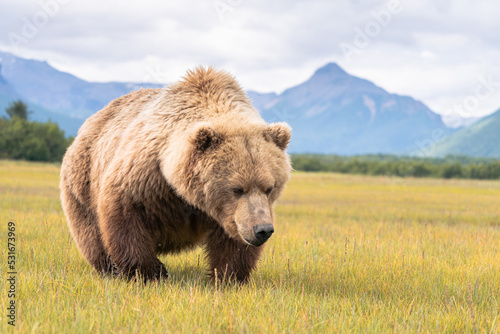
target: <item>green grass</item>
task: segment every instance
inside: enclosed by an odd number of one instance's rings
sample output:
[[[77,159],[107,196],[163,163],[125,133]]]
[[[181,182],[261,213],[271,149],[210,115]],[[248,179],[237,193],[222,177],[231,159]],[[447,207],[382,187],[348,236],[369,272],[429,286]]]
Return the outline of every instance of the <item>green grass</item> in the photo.
[[[83,260],[71,239],[59,201],[57,165],[0,161],[0,216],[2,244],[2,259],[6,259],[7,222],[16,222],[18,272],[17,321],[14,329],[7,325],[6,311],[7,303],[5,273],[0,281],[1,297],[0,332],[38,333],[122,333],[225,332],[244,333],[281,332],[459,332],[500,333],[500,181],[405,179],[327,174],[294,174],[276,209],[276,233],[269,241],[259,266],[246,286],[215,286],[207,281],[202,249],[162,259],[171,275],[171,281],[146,285],[101,277]],[[2,274],[7,266],[2,262]]]

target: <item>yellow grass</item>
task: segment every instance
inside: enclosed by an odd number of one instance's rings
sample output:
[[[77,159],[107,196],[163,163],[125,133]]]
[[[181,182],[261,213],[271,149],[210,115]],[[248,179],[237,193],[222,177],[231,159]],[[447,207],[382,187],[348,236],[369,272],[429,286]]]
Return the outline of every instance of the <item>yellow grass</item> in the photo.
[[[38,333],[115,333],[232,332],[236,333],[291,332],[457,332],[500,333],[500,181],[466,181],[398,179],[330,174],[294,174],[277,207],[276,232],[268,243],[260,264],[248,285],[223,287],[211,285],[205,277],[205,263],[202,250],[162,258],[172,277],[170,281],[146,285],[101,277],[82,259],[70,237],[58,198],[58,165],[0,161],[0,213],[2,258],[6,260],[7,222],[16,222],[18,271],[16,328],[7,325],[7,286],[5,273],[0,283],[1,297],[0,332]]]

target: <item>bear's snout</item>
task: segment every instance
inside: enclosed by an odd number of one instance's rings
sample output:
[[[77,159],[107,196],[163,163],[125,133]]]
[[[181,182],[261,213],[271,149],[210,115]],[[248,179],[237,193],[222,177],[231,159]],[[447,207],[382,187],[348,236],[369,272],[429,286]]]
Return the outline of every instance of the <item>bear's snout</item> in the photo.
[[[274,232],[274,228],[272,224],[266,223],[265,224],[261,224],[253,226],[254,236],[254,240],[248,242],[255,246],[260,246],[266,242],[271,236]]]

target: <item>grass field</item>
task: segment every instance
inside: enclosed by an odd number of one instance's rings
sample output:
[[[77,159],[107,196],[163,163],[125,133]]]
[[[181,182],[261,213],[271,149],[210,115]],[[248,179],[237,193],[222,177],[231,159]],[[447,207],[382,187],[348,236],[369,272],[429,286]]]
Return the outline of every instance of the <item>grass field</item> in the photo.
[[[180,255],[161,258],[171,275],[171,281],[146,285],[101,277],[82,259],[70,237],[60,205],[58,187],[58,165],[0,161],[0,209],[2,266],[0,332],[38,333],[132,333],[219,332],[223,333],[306,332],[457,332],[500,333],[500,181],[460,181],[420,179],[397,179],[329,174],[294,174],[276,209],[276,232],[267,245],[259,267],[246,286],[214,286],[205,278],[205,263],[201,249]],[[7,324],[7,223],[15,221],[17,240],[17,320],[14,329]]]

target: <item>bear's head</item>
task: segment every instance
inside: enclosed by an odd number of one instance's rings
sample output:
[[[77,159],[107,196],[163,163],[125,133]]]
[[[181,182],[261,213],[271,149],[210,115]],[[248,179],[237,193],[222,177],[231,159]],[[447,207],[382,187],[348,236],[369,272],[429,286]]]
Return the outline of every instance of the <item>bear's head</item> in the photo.
[[[167,180],[179,195],[192,205],[203,211],[219,223],[230,237],[253,246],[259,246],[266,242],[274,231],[273,220],[273,204],[281,193],[290,176],[291,166],[289,158],[285,151],[291,136],[291,129],[286,123],[248,123],[235,126],[230,122],[216,124],[201,122],[191,127],[183,139],[175,141],[167,156],[169,168],[161,168]],[[175,166],[170,165],[176,160]]]

